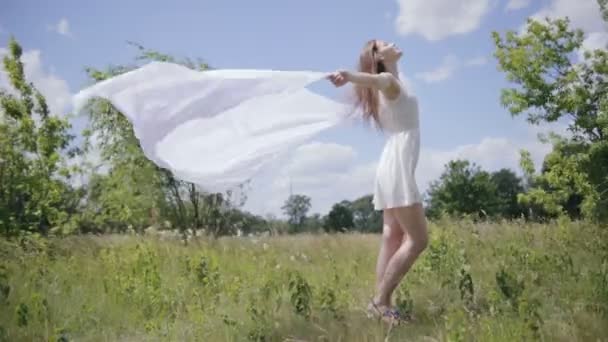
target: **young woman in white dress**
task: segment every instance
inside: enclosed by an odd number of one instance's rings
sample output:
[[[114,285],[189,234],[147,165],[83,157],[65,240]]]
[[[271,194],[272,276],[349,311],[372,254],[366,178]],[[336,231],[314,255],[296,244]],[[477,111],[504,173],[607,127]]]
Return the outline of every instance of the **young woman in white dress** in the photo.
[[[357,72],[339,70],[329,76],[330,81],[339,88],[349,82],[354,85],[358,107],[362,110],[364,117],[373,120],[378,128],[387,133],[387,140],[377,168],[373,201],[376,210],[383,210],[383,228],[381,244],[377,262],[375,295],[368,306],[368,312],[387,320],[400,319],[399,313],[391,307],[391,296],[398,285],[428,244],[427,225],[421,198],[415,179],[415,171],[418,159],[420,146],[420,133],[417,101],[399,78],[398,62],[403,53],[395,45],[379,40],[371,40],[365,45],[361,55]]]

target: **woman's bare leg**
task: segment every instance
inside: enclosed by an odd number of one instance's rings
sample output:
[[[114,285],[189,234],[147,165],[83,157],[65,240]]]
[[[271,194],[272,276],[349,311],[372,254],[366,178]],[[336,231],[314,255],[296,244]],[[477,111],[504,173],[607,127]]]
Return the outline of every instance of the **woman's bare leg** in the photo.
[[[416,204],[412,206],[391,209],[390,213],[397,221],[400,227],[404,229],[408,239],[403,240],[400,246],[390,259],[387,265],[381,282],[378,289],[375,301],[379,306],[390,306],[390,302],[391,296],[395,289],[418,257],[428,245],[428,236],[426,220],[423,208],[421,204]]]
[[[394,253],[398,250],[406,236],[403,228],[399,224],[395,217],[388,211],[383,211],[383,227],[381,240],[381,244],[378,256],[376,268],[376,290],[378,293],[388,263]]]

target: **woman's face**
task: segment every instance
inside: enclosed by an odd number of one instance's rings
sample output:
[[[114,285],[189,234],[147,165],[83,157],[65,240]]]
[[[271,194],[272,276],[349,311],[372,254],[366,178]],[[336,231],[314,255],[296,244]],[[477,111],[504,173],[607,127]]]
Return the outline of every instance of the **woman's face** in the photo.
[[[397,62],[402,56],[402,51],[397,47],[395,43],[389,43],[381,40],[377,40],[375,44],[376,44],[377,53],[383,61],[391,63]]]

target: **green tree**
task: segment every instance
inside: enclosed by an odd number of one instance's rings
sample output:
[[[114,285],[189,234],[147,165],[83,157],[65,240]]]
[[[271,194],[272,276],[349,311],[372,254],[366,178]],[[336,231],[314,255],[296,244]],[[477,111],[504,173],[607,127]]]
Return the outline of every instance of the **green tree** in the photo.
[[[306,217],[304,221],[304,230],[310,232],[318,232],[322,230],[324,226],[324,219],[320,214],[316,213],[314,214]]]
[[[518,201],[518,195],[524,192],[524,188],[522,183],[522,179],[517,176],[514,172],[508,169],[501,169],[501,170],[491,173],[491,180],[494,184],[496,188],[496,193],[498,204],[497,213],[500,217],[511,219],[520,217],[525,214],[525,209]]]
[[[325,221],[324,227],[326,231],[331,232],[343,231],[352,229],[354,226],[354,220],[353,213],[350,207],[350,203],[347,201],[342,201],[342,202],[334,204],[329,212]]]
[[[552,215],[575,215],[579,212],[585,217],[603,221],[608,220],[608,53],[605,48],[585,53],[583,61],[577,63],[574,59],[583,42],[584,34],[581,30],[570,28],[569,18],[548,19],[544,22],[529,19],[527,28],[522,35],[510,30],[503,36],[493,31],[493,37],[496,48],[495,54],[500,68],[515,87],[502,90],[501,102],[514,116],[525,115],[531,124],[542,124],[568,118],[571,137],[560,137],[554,134],[545,139],[553,144],[553,151],[545,158],[542,173],[529,175],[535,185],[519,197],[523,204],[539,206]],[[603,16],[607,21],[606,1],[599,0]],[[580,202],[580,208],[576,211],[571,207]]]
[[[293,231],[300,231],[302,228],[306,218],[306,216],[311,207],[311,200],[309,196],[296,194],[289,197],[281,208],[285,214],[288,218],[288,222],[290,225]]]
[[[382,227],[383,221],[382,212],[374,209],[373,200],[373,195],[367,195],[359,198],[350,203],[350,208],[353,214],[353,221],[355,229],[362,232],[372,232],[376,233],[382,231]]]
[[[599,4],[603,19],[604,19],[604,21],[608,22],[608,0],[598,0],[598,4]]]
[[[68,183],[71,171],[66,161],[78,151],[69,146],[74,137],[69,134],[70,124],[60,113],[50,113],[44,96],[25,77],[23,64],[21,60],[22,48],[12,36],[8,45],[8,53],[3,60],[3,66],[7,74],[12,91],[8,89],[0,89],[0,225],[7,236],[22,230],[46,234],[52,229],[61,229],[68,223],[74,204],[78,202],[75,198],[78,194]]]
[[[478,166],[465,160],[455,160],[446,164],[444,171],[438,180],[431,183],[428,193],[428,216],[435,218],[443,214],[456,215],[494,216],[497,212],[498,208],[498,199],[496,195],[496,186],[493,182],[489,173],[481,170]]]

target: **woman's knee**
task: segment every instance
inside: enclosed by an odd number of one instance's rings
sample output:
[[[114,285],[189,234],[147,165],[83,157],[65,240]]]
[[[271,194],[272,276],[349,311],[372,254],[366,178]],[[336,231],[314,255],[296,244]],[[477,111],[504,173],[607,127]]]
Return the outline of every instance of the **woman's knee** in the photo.
[[[415,254],[421,254],[428,246],[429,241],[428,240],[428,236],[425,234],[419,234],[415,235],[410,235],[407,240],[406,240],[402,243],[409,245],[409,250]]]
[[[404,232],[396,218],[390,211],[386,210],[383,215],[383,223],[382,236],[384,240],[400,240],[403,238]]]
[[[417,223],[416,235],[415,239],[415,248],[418,253],[422,253],[429,245],[429,237],[427,223],[425,218],[421,218]]]
[[[395,224],[385,224],[382,234],[382,239],[383,239],[385,243],[395,242],[399,243],[403,240],[404,234],[403,230],[398,226]]]
[[[421,252],[427,248],[429,243],[428,239],[427,222],[424,214],[424,210],[421,205],[418,204],[398,209],[395,214],[398,222],[407,228],[408,239],[408,243],[411,243],[415,251]]]

